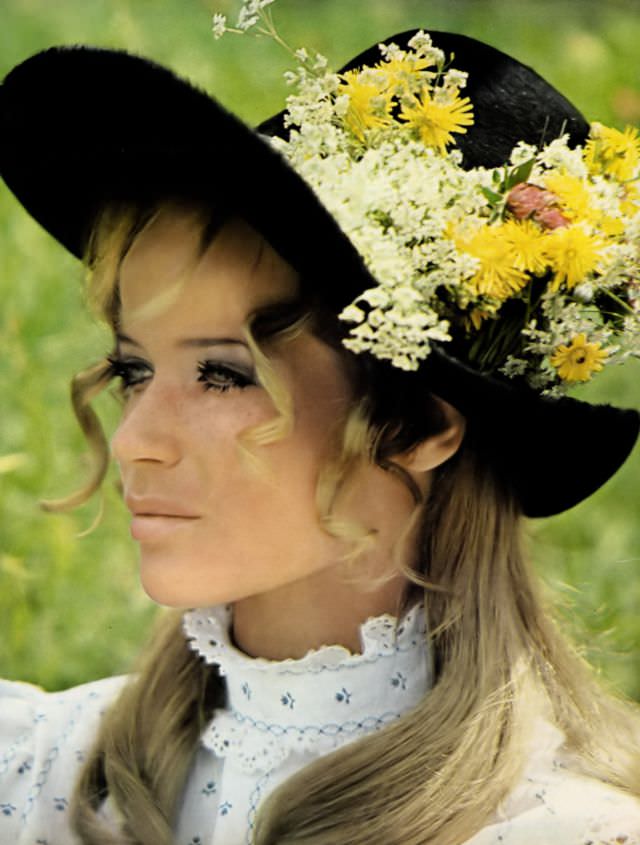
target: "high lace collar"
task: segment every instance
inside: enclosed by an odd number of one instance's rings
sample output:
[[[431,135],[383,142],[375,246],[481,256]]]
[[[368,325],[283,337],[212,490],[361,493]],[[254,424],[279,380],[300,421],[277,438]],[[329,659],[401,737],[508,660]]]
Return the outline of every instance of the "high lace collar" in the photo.
[[[325,753],[353,740],[378,730],[413,708],[431,687],[432,678],[423,604],[417,604],[399,620],[388,614],[368,619],[360,628],[362,654],[354,654],[342,646],[328,645],[309,651],[303,658],[278,661],[249,657],[231,642],[231,608],[227,606],[191,610],[184,615],[183,627],[191,648],[210,664],[217,664],[227,686],[227,706],[217,711],[202,737],[204,745],[244,772],[263,772],[273,769],[293,753]]]

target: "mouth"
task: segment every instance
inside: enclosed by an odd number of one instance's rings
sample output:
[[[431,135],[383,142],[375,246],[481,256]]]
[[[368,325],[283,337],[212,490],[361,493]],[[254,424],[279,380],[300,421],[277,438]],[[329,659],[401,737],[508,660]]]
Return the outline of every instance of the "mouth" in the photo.
[[[174,533],[183,530],[197,521],[201,517],[172,514],[148,513],[134,513],[131,523],[131,534],[134,539],[143,542],[156,542],[168,538]]]

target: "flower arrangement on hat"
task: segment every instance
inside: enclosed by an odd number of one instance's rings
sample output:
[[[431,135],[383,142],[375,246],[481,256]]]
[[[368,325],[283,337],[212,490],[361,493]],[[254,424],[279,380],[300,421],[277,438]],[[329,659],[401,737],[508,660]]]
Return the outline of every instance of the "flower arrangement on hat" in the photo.
[[[344,345],[355,352],[367,351],[401,369],[414,370],[430,353],[432,342],[440,343],[475,369],[523,380],[538,391],[558,395],[577,382],[585,382],[605,367],[640,353],[640,137],[634,127],[621,131],[593,122],[588,143],[572,148],[566,135],[538,148],[521,142],[501,168],[464,167],[455,139],[473,124],[473,103],[463,95],[467,74],[456,69],[425,32],[419,32],[408,43],[409,50],[381,43],[379,63],[340,74],[333,71],[324,57],[295,50],[298,67],[285,75],[294,90],[287,99],[288,138],[269,139],[312,188],[357,249],[378,285],[362,292],[339,316],[352,326]],[[283,44],[267,8],[273,0],[250,0],[241,8],[236,33],[255,27]],[[219,37],[227,28],[223,15],[214,16],[214,33]]]

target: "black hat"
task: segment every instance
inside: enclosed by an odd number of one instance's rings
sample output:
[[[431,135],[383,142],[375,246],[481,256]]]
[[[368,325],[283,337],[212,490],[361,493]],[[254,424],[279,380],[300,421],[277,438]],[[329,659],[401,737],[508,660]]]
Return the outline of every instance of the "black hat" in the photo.
[[[353,245],[308,186],[260,134],[286,135],[281,113],[254,130],[245,125],[210,96],[157,63],[122,51],[80,46],[50,48],[24,61],[8,74],[0,89],[0,173],[11,190],[32,216],[76,257],[83,257],[93,223],[106,201],[122,199],[154,200],[169,196],[220,204],[245,219],[301,274],[301,280],[336,313],[375,282]],[[436,347],[417,371],[407,376],[410,384],[421,385],[456,406],[468,419],[476,440],[515,489],[525,515],[542,516],[561,512],[587,497],[616,472],[633,448],[640,426],[640,415],[635,411],[585,403],[571,398],[550,398],[493,373],[480,373]],[[534,71],[501,52],[466,36],[432,32],[434,45],[455,56],[455,67],[470,74],[467,92],[474,105],[475,123],[458,143],[466,166],[502,164],[518,141],[539,144],[568,131],[576,144],[584,141],[589,128],[580,113]],[[354,58],[344,69],[376,63],[380,57],[376,46]],[[412,31],[386,39],[403,47],[416,31]]]

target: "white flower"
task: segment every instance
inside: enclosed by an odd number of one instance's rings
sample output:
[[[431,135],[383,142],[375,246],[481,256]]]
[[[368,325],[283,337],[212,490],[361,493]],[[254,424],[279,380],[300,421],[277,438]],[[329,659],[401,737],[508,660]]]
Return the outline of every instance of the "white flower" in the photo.
[[[510,156],[509,163],[516,167],[535,158],[538,149],[534,146],[520,141],[514,148]]]
[[[419,56],[429,59],[434,64],[438,66],[443,66],[445,59],[445,55],[443,51],[437,48],[433,47],[432,40],[429,34],[421,30],[409,40],[408,45],[410,49],[414,51]]]
[[[348,306],[340,313],[339,318],[344,321],[348,322],[361,323],[365,317],[365,312],[354,304]]]
[[[583,160],[581,149],[577,147],[572,150],[568,145],[568,134],[553,140],[540,151],[537,156],[538,163],[546,168],[558,170],[579,178],[586,178],[587,170]]]
[[[255,25],[259,21],[262,16],[262,10],[267,6],[271,4],[275,0],[245,0],[240,9],[237,22],[237,28],[244,32],[247,31]]]
[[[452,93],[456,93],[467,85],[468,73],[452,68],[444,74],[443,87],[449,97]]]
[[[259,20],[259,14],[249,11],[247,7],[243,6],[240,11],[236,25],[241,31],[245,32],[252,28]]]
[[[593,299],[594,294],[593,283],[586,282],[576,286],[573,291],[574,298],[583,303],[590,303]]]
[[[227,20],[225,15],[217,13],[213,15],[212,24],[212,28],[214,36],[216,40],[222,37],[226,30],[226,24]]]
[[[367,290],[360,295],[357,301],[363,301],[374,307],[387,307],[390,303],[390,297],[386,290],[382,287],[375,287]]]

